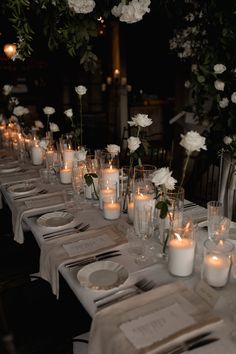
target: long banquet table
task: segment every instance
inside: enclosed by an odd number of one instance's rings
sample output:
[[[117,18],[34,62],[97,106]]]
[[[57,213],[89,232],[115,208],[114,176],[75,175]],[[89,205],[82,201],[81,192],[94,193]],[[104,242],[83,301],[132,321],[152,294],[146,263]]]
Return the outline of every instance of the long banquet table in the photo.
[[[111,221],[105,220],[96,201],[86,201],[78,212],[78,222],[90,223],[89,230],[79,234],[68,233],[54,239],[44,239],[45,231],[36,221],[39,216],[50,211],[65,210],[65,205],[63,197],[63,189],[72,187],[59,184],[53,184],[41,185],[37,175],[36,169],[27,165],[27,177],[25,171],[21,173],[2,174],[0,169],[0,183],[2,195],[13,214],[14,232],[15,241],[20,243],[24,242],[24,230],[30,230],[35,238],[41,250],[40,267],[40,274],[47,280],[51,282],[53,292],[59,298],[60,292],[58,281],[58,272],[61,274],[82,305],[93,319],[92,328],[88,350],[88,354],[104,354],[109,353],[108,348],[113,348],[111,353],[128,353],[125,340],[120,342],[121,338],[118,332],[109,332],[109,322],[112,328],[113,312],[119,316],[119,310],[123,305],[126,310],[132,304],[139,308],[139,299],[143,298],[148,300],[154,290],[158,292],[159,287],[180,282],[190,289],[195,289],[201,282],[201,270],[203,243],[207,238],[207,231],[199,226],[197,234],[197,246],[194,273],[189,277],[179,279],[168,272],[166,261],[159,257],[147,264],[142,265],[135,263],[135,242],[132,235],[132,226],[128,223],[127,215],[123,214],[119,220]],[[105,290],[95,290],[81,286],[77,278],[78,268],[75,267],[71,269],[66,266],[65,255],[62,251],[64,244],[77,241],[80,237],[86,238],[101,230],[110,230],[110,228],[119,234],[112,249],[119,249],[121,254],[111,260],[124,266],[128,271],[129,276],[125,283],[118,289],[129,287],[141,279],[146,278],[155,282],[155,289],[150,291],[107,307],[103,310],[97,311],[94,299],[113,292],[115,289]],[[212,312],[224,320],[220,326],[215,329],[216,335],[220,337],[219,341],[193,351],[194,353],[235,354],[236,342],[236,265],[232,266],[229,282],[224,288],[212,291],[212,304],[210,305]],[[8,190],[9,185],[28,178],[32,179],[42,188],[47,189],[47,194],[31,196],[21,199],[15,199]],[[192,216],[196,224],[206,217],[206,209],[194,205],[186,208],[184,213]],[[148,353],[145,348],[141,350],[132,349],[129,353]],[[154,252],[158,250],[158,243],[154,242]],[[109,347],[104,339],[109,334]],[[53,197],[57,201],[53,204]],[[48,262],[47,267],[43,262]],[[236,243],[231,238],[232,243]],[[5,164],[9,163],[6,159]]]

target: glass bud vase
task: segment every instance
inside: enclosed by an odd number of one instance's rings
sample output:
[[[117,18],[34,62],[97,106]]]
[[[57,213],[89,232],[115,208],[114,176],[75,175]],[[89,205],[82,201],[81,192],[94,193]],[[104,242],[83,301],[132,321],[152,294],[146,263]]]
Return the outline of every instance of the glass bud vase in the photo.
[[[159,231],[158,236],[159,241],[162,246],[162,250],[163,256],[167,256],[167,250],[169,237],[172,232],[176,229],[182,226],[183,221],[184,199],[184,188],[178,186],[173,190],[167,190],[164,194],[159,197],[158,201],[164,201],[164,200],[168,201],[168,210],[167,214],[165,218],[160,218],[160,212],[158,209],[157,216],[157,222]]]
[[[128,212],[129,203],[132,202],[133,190],[133,167],[131,166],[122,166],[120,170],[120,188],[122,205],[121,206],[123,214]]]

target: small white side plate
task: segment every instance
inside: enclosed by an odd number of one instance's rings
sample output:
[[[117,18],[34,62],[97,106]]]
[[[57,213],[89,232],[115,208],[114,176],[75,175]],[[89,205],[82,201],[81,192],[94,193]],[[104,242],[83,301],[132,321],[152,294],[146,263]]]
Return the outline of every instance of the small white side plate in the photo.
[[[125,282],[128,278],[129,274],[127,270],[121,264],[110,261],[100,261],[89,264],[78,271],[77,276],[81,286],[82,286],[96,290],[106,290],[114,288],[119,286]]]

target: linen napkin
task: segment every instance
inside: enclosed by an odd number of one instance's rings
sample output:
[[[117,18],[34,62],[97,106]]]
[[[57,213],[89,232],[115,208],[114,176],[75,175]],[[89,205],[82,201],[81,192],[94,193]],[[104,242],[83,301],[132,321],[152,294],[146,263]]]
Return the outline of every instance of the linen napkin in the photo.
[[[189,338],[212,329],[223,322],[220,318],[211,314],[210,306],[206,303],[195,293],[180,282],[165,285],[142,294],[133,297],[103,309],[96,313],[92,323],[89,339],[88,354],[127,354],[162,353],[163,350],[180,343]],[[171,320],[176,322],[177,326],[172,326]],[[174,313],[177,318],[172,317]]]
[[[28,198],[24,198],[24,200],[19,200],[15,202],[12,208],[12,221],[14,236],[14,240],[19,243],[24,243],[24,235],[22,223],[23,216],[33,216],[41,211],[45,212],[45,213],[59,208],[64,206],[64,198],[62,192],[55,192],[53,193],[49,193],[45,195],[32,196]]]
[[[42,246],[40,256],[40,276],[51,284],[52,292],[59,298],[59,275],[58,271],[59,267],[71,261],[85,258],[115,247],[116,246],[127,242],[124,232],[123,234],[116,225],[109,225],[104,227],[98,228],[81,233],[74,233],[55,239],[47,240]],[[107,236],[107,242],[97,242],[97,246],[96,250],[92,246],[92,252],[88,241],[94,240],[95,243],[99,237],[105,239]],[[71,254],[70,245],[73,247],[74,250]]]

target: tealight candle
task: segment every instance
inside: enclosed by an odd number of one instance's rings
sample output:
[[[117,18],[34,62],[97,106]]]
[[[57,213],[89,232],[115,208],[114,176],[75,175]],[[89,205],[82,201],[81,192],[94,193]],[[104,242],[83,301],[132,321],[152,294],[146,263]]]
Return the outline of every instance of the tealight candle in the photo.
[[[195,241],[191,239],[186,238],[182,238],[178,239],[174,239],[170,240],[168,246],[168,268],[170,273],[177,276],[181,276],[183,277],[191,275],[193,269],[195,253]]]
[[[63,160],[66,165],[70,168],[72,168],[73,164],[74,157],[75,153],[75,151],[69,148],[69,149],[64,150],[63,153]]]
[[[31,157],[33,165],[41,165],[43,161],[43,152],[41,147],[37,145],[31,147]]]
[[[119,170],[118,168],[114,168],[111,164],[108,168],[104,168],[101,170],[102,178],[102,179],[107,180],[111,183],[114,184],[116,183],[117,189],[117,198],[119,198]]]
[[[120,203],[112,200],[110,201],[104,201],[103,205],[103,209],[104,217],[105,219],[112,220],[118,219],[120,216]]]
[[[66,184],[67,184],[71,183],[72,177],[72,170],[66,166],[64,167],[66,168],[61,169],[60,172],[60,179],[61,183]]]

